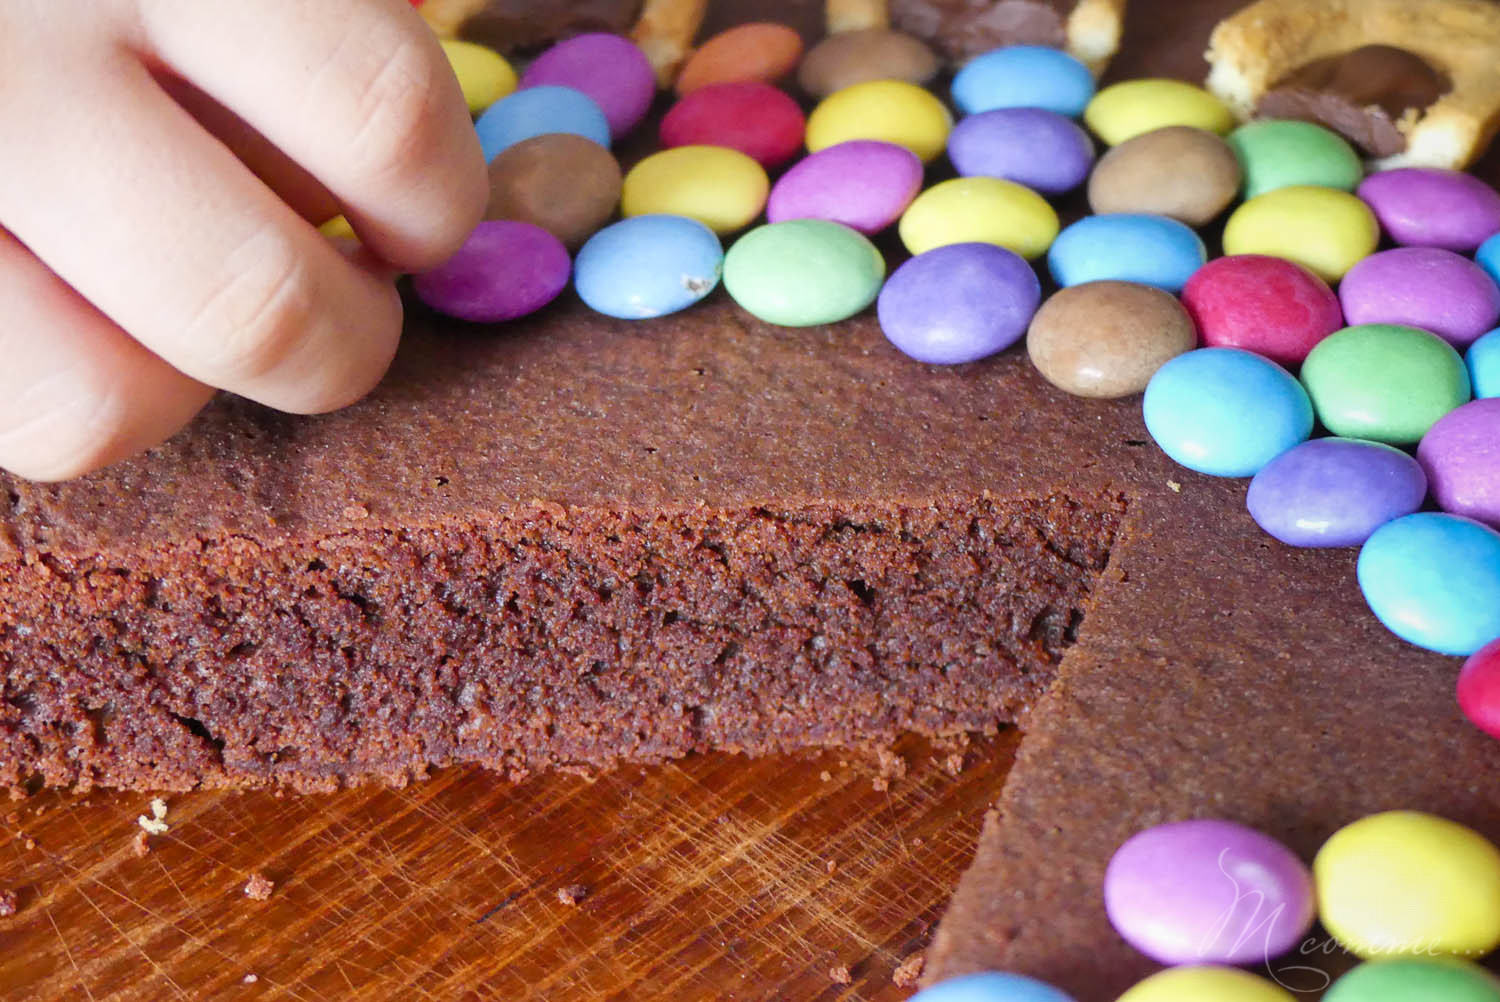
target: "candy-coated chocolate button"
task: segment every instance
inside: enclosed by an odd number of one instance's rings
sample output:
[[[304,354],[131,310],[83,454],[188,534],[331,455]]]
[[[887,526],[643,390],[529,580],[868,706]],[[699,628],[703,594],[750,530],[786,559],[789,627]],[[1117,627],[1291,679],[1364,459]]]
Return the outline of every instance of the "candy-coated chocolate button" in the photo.
[[[784,25],[765,22],[753,22],[732,27],[708,39],[693,52],[681,69],[675,85],[678,95],[684,95],[713,84],[754,80],[772,83],[789,74],[797,65],[802,53],[802,41],[796,31]]]
[[[934,52],[920,38],[884,27],[834,33],[815,45],[798,66],[798,83],[805,92],[819,99],[851,85],[877,80],[899,80],[920,85],[928,83],[938,74],[939,62]]]
[[[1118,1002],[1295,1002],[1291,994],[1273,983],[1237,968],[1212,966],[1182,966],[1162,971],[1141,982],[1119,997]]]
[[[1404,168],[1372,174],[1360,186],[1357,194],[1370,205],[1381,225],[1394,242],[1402,245],[1439,247],[1460,252],[1472,251],[1500,230],[1500,193],[1480,179],[1465,172],[1432,168]]]
[[[1045,983],[1021,975],[997,972],[985,972],[961,976],[943,981],[918,993],[908,1002],[1073,1002],[1072,997]]]
[[[1229,348],[1209,348],[1188,352],[1165,363],[1150,380],[1142,403],[1147,430],[1167,455],[1181,465],[1211,476],[1251,477],[1274,458],[1309,438],[1314,416],[1306,394],[1294,378],[1276,364],[1251,353]]]
[[[1139,79],[1118,83],[1099,91],[1089,103],[1084,113],[1084,121],[1108,145],[1115,146],[1135,137],[1167,126],[1182,125],[1200,128],[1221,135],[1228,133],[1234,127],[1234,117],[1224,103],[1206,90],[1181,81],[1168,79]]]
[[[1328,285],[1305,268],[1285,259],[1260,255],[1243,255],[1219,258],[1197,270],[1182,291],[1182,302],[1192,316],[1205,346],[1237,347],[1260,354],[1288,368],[1297,368],[1319,341],[1345,326],[1339,301]]]
[[[1017,45],[998,48],[978,56],[966,63],[954,77],[951,92],[955,103],[967,116],[995,109],[1025,107],[1046,109],[1061,115],[1075,118],[1082,114],[1095,94],[1095,80],[1086,65],[1068,54],[1050,47]]]
[[[869,140],[853,140],[811,154],[787,170],[772,188],[766,208],[768,220],[773,223],[796,218],[819,218],[841,223],[866,234],[873,234],[896,222],[919,192],[923,177],[922,163],[911,151],[893,144]]]
[[[486,213],[487,219],[513,219],[533,223],[553,233],[569,248],[576,248],[610,219],[619,203],[622,185],[621,167],[610,152],[589,139],[566,133],[553,133],[527,139],[502,151],[489,166],[490,197]]]
[[[1175,297],[1159,289],[1126,282],[1101,281],[1059,290],[1039,309],[1026,336],[1029,357],[1045,379],[1066,392],[1083,397],[1112,398],[1142,392],[1161,364],[1196,347],[1196,337],[1191,320]]]
[[[1323,1002],[1500,1002],[1500,980],[1482,968],[1470,962],[1452,958],[1403,958],[1362,963],[1336,981],[1323,996]]]
[[[480,223],[455,255],[437,268],[413,277],[413,288],[418,298],[435,310],[461,320],[488,323],[514,319],[535,312],[555,299],[567,286],[572,266],[566,248],[549,232],[531,224],[513,221],[486,221]]]
[[[656,84],[654,72],[644,53],[630,40],[615,34],[596,32],[578,35],[559,42],[539,55],[526,69],[519,84],[523,88],[552,85],[575,88],[591,97],[604,112],[612,135],[618,137],[630,131],[644,118],[655,96]]]
[[[941,182],[919,195],[902,216],[899,226],[900,237],[909,251],[915,255],[951,243],[977,242],[994,243],[1029,259],[1042,256],[1058,234],[1059,222],[1055,210],[1040,195],[1021,185],[990,177],[967,177]]]
[[[358,237],[345,215],[340,214],[329,219],[319,226],[320,233],[327,238],[341,240],[358,240]]]
[[[1481,337],[1471,345],[1466,355],[1466,362],[1470,373],[1473,395],[1477,398],[1500,397],[1500,328]]]
[[[725,260],[725,286],[739,305],[760,319],[778,325],[796,327],[833,323],[846,319],[871,304],[879,292],[885,272],[883,257],[865,236],[841,224],[821,220],[803,219],[765,225],[749,231],[732,246]]]
[[[946,107],[930,92],[915,84],[893,80],[880,80],[852,85],[830,95],[817,105],[808,119],[806,137],[808,149],[814,152],[854,139],[872,139],[894,143],[909,149],[925,163],[936,159],[944,150],[952,125],[952,119]]]
[[[1378,529],[1363,546],[1357,564],[1357,577],[1369,607],[1387,628],[1410,643],[1445,654],[1467,656],[1500,636],[1500,533],[1474,521],[1445,513],[1419,512],[1390,522]]]
[[[749,224],[760,214],[768,196],[769,180],[763,167],[739,151],[713,146],[684,146],[658,152],[643,159],[625,175],[621,197],[622,214],[627,217],[648,214],[672,214],[697,219],[719,234],[731,233]]]
[[[1247,509],[1260,527],[1280,541],[1298,547],[1337,547],[1361,545],[1379,526],[1420,509],[1426,496],[1427,479],[1420,465],[1404,451],[1377,442],[1331,437],[1307,441],[1271,461],[1253,478],[1247,493]]]
[[[1500,529],[1500,398],[1487,398],[1464,404],[1438,420],[1422,439],[1416,456],[1429,478],[1433,498],[1444,511],[1469,517]]]
[[[1269,961],[1295,948],[1317,918],[1312,876],[1305,864],[1280,842],[1256,830],[1227,821],[1199,819],[1161,825],[1136,834],[1117,849],[1106,870],[1103,892],[1108,919],[1123,938],[1142,953],[1163,964],[1245,964]]]
[[[1125,281],[1154,286],[1174,293],[1180,291],[1191,277],[1207,260],[1206,248],[1201,238],[1185,224],[1165,217],[1135,214],[1085,216],[1063,230],[1052,244],[1048,254],[1049,271],[1060,286],[1069,286],[1104,280]]]
[[[575,265],[575,286],[584,302],[599,313],[627,319],[658,317],[677,312],[703,299],[720,281],[724,256],[719,239],[702,223],[682,216],[646,215],[620,221],[593,235],[579,253]]]
[[[964,119],[955,127],[948,140],[948,156],[958,173],[965,176],[982,175],[1010,180],[1046,194],[1060,194],[1074,189],[1088,178],[1094,155],[1092,141],[1084,130],[1070,119],[1041,108],[1002,108],[973,115]]]
[[[1343,945],[1361,958],[1412,956],[1428,958],[1443,954],[1480,958],[1500,944],[1500,851],[1484,837],[1463,825],[1429,814],[1412,811],[1392,811],[1366,817],[1339,830],[1320,848],[1313,865],[1324,927]]]
[[[1442,416],[1469,401],[1469,379],[1461,356],[1438,336],[1412,327],[1376,324],[1345,328],[1324,339],[1307,356],[1300,374],[1323,425],[1336,435],[1373,440],[1395,445],[1416,444]]]
[[[481,113],[497,101],[513,92],[517,85],[517,75],[503,56],[484,46],[456,39],[443,39],[440,43],[458,80],[470,111],[475,114]]]
[[[909,259],[892,274],[878,296],[878,315],[883,333],[900,350],[919,361],[937,364],[958,364],[982,359],[1014,344],[1025,332],[1040,301],[1040,283],[1033,269],[1018,255],[989,243],[964,243],[940,247]]]
[[[1340,284],[1339,295],[1348,325],[1382,323],[1414,326],[1438,335],[1461,350],[1500,323],[1500,288],[1478,264],[1454,252],[1438,248],[1401,247],[1371,255],[1353,267]]]
[[[805,119],[799,106],[788,94],[773,86],[757,80],[709,85],[695,90],[680,99],[663,118],[660,128],[661,144],[667,148],[690,145],[723,146],[743,152],[767,168],[777,167],[791,160],[800,152],[804,140]]]
[[[1171,126],[1140,135],[1109,150],[1101,157],[1089,179],[1088,198],[1094,213],[1141,213],[1168,216],[1193,226],[1202,226],[1216,218],[1237,198],[1242,178],[1238,160],[1223,139],[1214,133],[1186,126]]]
[[[1319,125],[1304,121],[1269,120],[1252,122],[1238,128],[1228,136],[1228,143],[1235,153],[1244,171],[1244,197],[1248,199],[1279,188],[1297,185],[1313,185],[1353,192],[1364,177],[1364,167],[1359,155],[1343,137]]]
[[[517,91],[492,105],[474,124],[487,161],[492,161],[503,150],[524,140],[549,133],[569,133],[582,136],[608,148],[611,140],[611,132],[604,112],[592,98],[574,88],[546,85]]]
[[[1229,218],[1223,236],[1224,252],[1231,255],[1262,254],[1285,258],[1305,266],[1327,282],[1337,281],[1358,262],[1375,251],[1380,230],[1368,206],[1351,194],[1333,189],[1310,186],[1290,186],[1265,193],[1243,204]]]
[[[1493,737],[1500,738],[1500,638],[1485,645],[1467,659],[1460,673],[1457,688],[1458,702],[1466,717],[1476,726]]]

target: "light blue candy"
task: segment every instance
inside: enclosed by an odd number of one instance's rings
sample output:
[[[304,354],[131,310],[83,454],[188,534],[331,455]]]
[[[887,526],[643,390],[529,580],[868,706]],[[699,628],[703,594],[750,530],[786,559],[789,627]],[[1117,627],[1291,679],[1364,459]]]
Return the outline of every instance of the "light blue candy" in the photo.
[[[1500,284],[1500,232],[1486,240],[1480,245],[1475,254],[1476,260],[1492,279]]]
[[[955,75],[951,91],[954,101],[966,115],[1006,107],[1041,107],[1069,117],[1079,117],[1095,94],[1095,81],[1088,68],[1072,56],[1055,49],[1037,46],[1009,46],[995,49],[974,58]]]
[[[1179,221],[1162,216],[1143,214],[1108,214],[1085,217],[1065,228],[1050,247],[1047,264],[1055,281],[1064,287],[1102,280],[1117,280],[1149,285],[1178,294],[1194,273],[1207,262],[1207,251],[1202,239],[1190,228]]]
[[[1466,355],[1466,360],[1471,378],[1474,399],[1500,397],[1500,328],[1482,336],[1471,345]]]
[[[1307,394],[1297,380],[1274,362],[1238,348],[1204,348],[1178,356],[1156,370],[1145,391],[1143,406],[1146,428],[1163,451],[1178,464],[1209,475],[1231,477],[1251,477],[1270,461],[1308,438],[1313,427],[1313,410]]]
[[[487,161],[491,161],[507,147],[540,135],[555,133],[572,133],[594,141],[607,148],[612,137],[606,115],[596,101],[580,91],[568,87],[543,85],[517,91],[492,105],[477,121],[475,126]]]
[[[575,289],[586,304],[599,313],[626,319],[658,317],[680,311],[706,297],[719,284],[725,256],[718,238],[708,227],[693,219],[670,215],[644,215],[621,220],[599,231],[585,243],[576,257],[574,271]]]
[[[1473,520],[1443,513],[1421,512],[1395,520],[1378,529],[1364,545],[1358,558],[1357,577],[1370,608],[1387,628],[1412,644],[1449,655],[1468,656],[1500,636],[1500,534]]]
[[[962,976],[943,981],[918,993],[909,1002],[1075,1002],[1071,996],[1043,982],[1017,974],[994,972],[987,972]]]

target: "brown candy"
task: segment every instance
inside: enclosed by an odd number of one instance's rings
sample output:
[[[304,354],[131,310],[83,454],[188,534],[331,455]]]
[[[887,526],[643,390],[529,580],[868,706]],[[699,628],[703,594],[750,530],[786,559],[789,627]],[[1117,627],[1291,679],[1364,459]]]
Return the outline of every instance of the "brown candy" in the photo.
[[[798,69],[798,81],[803,90],[813,97],[823,97],[851,85],[873,80],[894,79],[924,85],[936,77],[939,67],[938,58],[925,43],[915,37],[896,30],[876,28],[841,33],[827,37],[809,51]]]
[[[1087,195],[1094,213],[1148,213],[1168,216],[1195,227],[1209,223],[1229,206],[1239,192],[1243,178],[1241,166],[1229,145],[1214,133],[1187,126],[1171,126],[1138,136],[1111,149],[1099,160],[1090,178]]]
[[[1069,393],[1084,397],[1109,398],[1143,392],[1152,375],[1167,361],[1196,347],[1196,330],[1188,313],[1174,296],[1156,288],[1119,281],[1101,281],[1065,288],[1050,298],[1035,315],[1027,335],[1027,350],[1034,365],[1049,382]]]
[[[503,150],[489,166],[490,198],[485,218],[489,220],[521,220],[544,228],[574,250],[609,220],[619,203],[622,185],[622,170],[613,155],[595,142],[573,134],[557,133],[533,137]]]

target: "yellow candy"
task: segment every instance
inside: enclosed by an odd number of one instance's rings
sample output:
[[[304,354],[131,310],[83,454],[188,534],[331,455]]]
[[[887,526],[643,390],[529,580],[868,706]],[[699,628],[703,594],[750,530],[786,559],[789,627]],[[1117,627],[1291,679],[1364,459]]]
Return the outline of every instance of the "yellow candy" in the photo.
[[[621,201],[622,214],[627,217],[650,214],[670,214],[694,218],[721,235],[743,228],[758,216],[766,203],[770,183],[764,169],[752,158],[735,150],[714,146],[689,145],[661,151],[640,161],[624,178]]]
[[[1285,258],[1308,268],[1326,281],[1335,282],[1361,260],[1375,251],[1379,238],[1379,226],[1371,210],[1354,195],[1334,189],[1310,186],[1295,186],[1278,189],[1256,197],[1241,205],[1229,218],[1222,239],[1226,255],[1259,254]]]
[[[478,114],[516,89],[517,75],[507,61],[497,53],[483,46],[461,40],[443,39],[441,44],[456,75],[471,113]]]
[[[1323,925],[1348,950],[1361,957],[1456,955],[1477,960],[1500,945],[1500,851],[1484,837],[1460,824],[1416,811],[1393,811],[1368,817],[1340,829],[1322,848],[1315,858],[1314,871]]]
[[[812,153],[846,141],[859,139],[884,141],[907,148],[926,164],[944,152],[953,121],[946,107],[929,90],[911,83],[894,80],[877,80],[852,85],[835,92],[819,103],[808,118],[806,130],[806,146]]]
[[[1167,969],[1140,982],[1119,998],[1117,1002],[1293,1002],[1293,996],[1272,982],[1235,968],[1212,966],[1187,966]]]
[[[1222,135],[1227,134],[1236,124],[1233,114],[1217,97],[1203,89],[1181,81],[1166,79],[1140,79],[1115,84],[1098,92],[1085,109],[1084,118],[1087,125],[1108,145],[1115,146],[1140,135],[1170,126],[1192,126]]]
[[[357,235],[344,215],[337,215],[321,224],[319,229],[323,236],[331,239],[358,240]]]
[[[954,243],[977,242],[996,244],[1031,260],[1045,253],[1059,232],[1059,219],[1051,205],[1038,194],[1019,184],[995,178],[976,176],[953,179],[939,183],[918,196],[903,214],[899,224],[899,236],[913,255]]]

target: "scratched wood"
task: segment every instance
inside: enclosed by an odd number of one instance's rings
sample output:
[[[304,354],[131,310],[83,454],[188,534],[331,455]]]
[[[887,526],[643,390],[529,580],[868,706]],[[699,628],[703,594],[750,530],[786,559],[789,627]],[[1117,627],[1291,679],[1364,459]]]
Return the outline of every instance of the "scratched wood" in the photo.
[[[546,774],[516,786],[478,769],[452,769],[402,790],[360,789],[320,796],[206,792],[168,797],[167,833],[150,839],[149,855],[135,855],[136,816],[148,812],[148,795],[95,792],[85,797],[50,793],[1,807],[0,890],[16,892],[18,912],[0,920],[0,998],[10,1002],[249,999],[480,1002],[603,1000],[895,1000],[912,994],[891,983],[895,966],[921,949],[972,852],[981,816],[1000,788],[1019,739],[1009,732],[970,745],[955,777],[949,752],[910,739],[897,748],[909,771],[882,790],[875,764],[837,751],[749,760],[731,755],[694,756],[662,766],[622,769],[593,780]],[[269,900],[251,901],[242,891],[253,872],[276,882]],[[576,906],[559,902],[557,891],[578,884],[589,892]],[[847,966],[849,985],[830,975]]]

